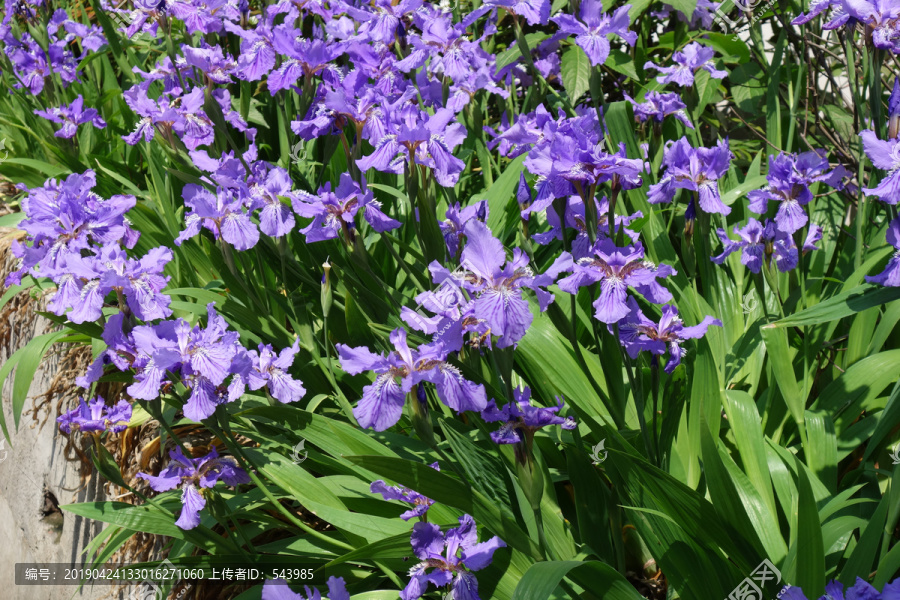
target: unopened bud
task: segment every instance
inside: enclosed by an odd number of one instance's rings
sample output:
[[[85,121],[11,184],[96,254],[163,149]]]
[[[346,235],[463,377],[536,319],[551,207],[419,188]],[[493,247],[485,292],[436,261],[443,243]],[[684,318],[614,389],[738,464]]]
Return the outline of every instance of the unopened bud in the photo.
[[[330,276],[331,265],[326,258],[326,262],[322,265],[324,270],[321,289],[321,301],[324,317],[328,316],[332,304],[333,298],[329,274]]]

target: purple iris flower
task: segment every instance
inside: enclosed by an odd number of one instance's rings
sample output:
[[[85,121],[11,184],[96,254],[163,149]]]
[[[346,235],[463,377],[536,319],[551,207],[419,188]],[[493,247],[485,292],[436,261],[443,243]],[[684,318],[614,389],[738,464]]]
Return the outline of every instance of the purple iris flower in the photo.
[[[183,188],[182,195],[189,211],[185,214],[186,227],[174,241],[179,247],[185,240],[199,234],[201,227],[210,230],[216,239],[220,237],[238,250],[246,250],[255,246],[259,239],[259,230],[245,211],[242,200],[230,191],[220,187],[215,194],[204,187],[194,184],[188,184]]]
[[[285,23],[274,27],[272,41],[272,45],[277,54],[281,56],[282,61],[280,66],[269,74],[267,81],[269,90],[272,95],[281,90],[288,89],[295,85],[302,76],[305,81],[312,81],[312,77],[345,52],[344,43],[331,43],[316,39],[309,39],[299,30]]]
[[[385,356],[378,356],[365,347],[352,348],[342,344],[336,345],[343,370],[352,375],[372,370],[377,376],[375,381],[364,388],[362,398],[353,413],[361,427],[383,431],[395,424],[400,418],[406,397],[414,385],[422,381],[428,381],[435,384],[440,401],[459,413],[469,410],[480,411],[487,403],[484,387],[466,380],[458,369],[446,362],[446,355],[442,346],[421,346],[415,351],[408,347],[406,330],[396,328],[389,337],[396,350]]]
[[[363,171],[373,168],[381,172],[403,173],[406,165],[420,164],[430,168],[438,184],[444,187],[455,187],[465,164],[451,153],[464,139],[466,134],[461,122],[452,122],[458,118],[451,110],[443,108],[430,115],[413,105],[403,104],[402,108],[393,109],[387,116],[385,136],[378,140],[371,140],[375,148],[372,154],[357,160],[357,164]]]
[[[841,6],[841,0],[811,0],[809,4],[809,13],[802,13],[791,21],[792,25],[802,25],[811,21],[829,8],[833,8],[843,14],[844,21],[848,17],[841,11],[837,8]]]
[[[44,88],[46,78],[50,76],[51,72],[47,55],[39,45],[33,40],[29,34],[25,33],[22,37],[21,42],[18,46],[8,45],[5,50],[13,66],[16,77],[21,83],[16,82],[14,86],[18,88],[25,87],[36,97]]]
[[[646,94],[644,103],[639,103],[627,94],[623,95],[633,106],[636,119],[641,123],[651,119],[657,123],[662,123],[666,116],[673,115],[690,129],[695,129],[685,110],[686,106],[681,100],[677,93],[661,93],[657,91],[651,91]]]
[[[410,581],[400,593],[401,600],[416,600],[424,594],[430,583],[439,588],[450,585],[450,597],[460,600],[480,600],[477,578],[470,572],[483,569],[491,563],[494,552],[499,548],[506,547],[506,543],[496,536],[478,544],[476,523],[469,514],[459,517],[459,527],[451,529],[444,534],[438,525],[426,522],[416,523],[413,528],[411,543],[415,554],[422,562],[410,569]]]
[[[68,316],[73,323],[83,323],[100,319],[105,297],[113,290],[124,297],[127,306],[120,306],[124,310],[129,310],[141,320],[148,321],[168,317],[172,311],[168,308],[172,298],[162,292],[170,279],[161,273],[173,256],[171,250],[165,247],[154,248],[139,260],[129,259],[118,245],[108,244],[100,248],[92,248],[97,254],[85,256],[67,255],[59,267],[44,269],[44,273],[52,278],[59,288],[48,306],[55,314],[62,315],[69,308],[73,309]]]
[[[739,236],[739,240],[731,240],[723,229],[717,229],[717,233],[723,244],[723,253],[711,259],[715,264],[722,264],[729,255],[742,249],[741,263],[754,273],[759,273],[764,259],[768,264],[774,255],[776,267],[782,272],[786,272],[796,267],[799,260],[798,250],[791,235],[778,228],[774,221],[768,220],[763,224],[754,218],[750,218],[747,225],[742,229],[735,225],[733,231]],[[812,226],[803,248],[804,252],[815,249],[813,245],[817,238],[821,239],[821,229]]]
[[[631,310],[626,302],[629,287],[640,293],[654,303],[660,304],[670,301],[672,294],[655,280],[677,274],[672,267],[662,264],[657,267],[644,260],[644,250],[640,243],[623,248],[616,247],[610,239],[597,240],[592,255],[579,259],[573,263],[573,274],[560,280],[558,284],[561,290],[577,295],[578,288],[600,282],[600,295],[594,302],[595,318],[604,323],[615,323],[628,315]]]
[[[171,124],[176,120],[177,116],[175,109],[171,107],[168,99],[164,94],[157,100],[149,98],[146,87],[139,85],[131,88],[123,93],[124,99],[128,105],[140,118],[133,132],[123,137],[124,141],[130,145],[136,145],[140,140],[149,141],[154,138],[157,126],[167,131],[171,131]]]
[[[842,16],[835,15],[832,21],[822,28],[831,29],[836,28],[842,24],[858,23],[863,25],[866,32],[866,37],[876,47],[897,53],[900,49],[900,28],[897,23],[900,13],[900,5],[894,0],[841,0],[835,3]]]
[[[102,129],[106,127],[106,123],[99,115],[96,109],[92,108],[84,109],[84,98],[80,95],[69,105],[64,105],[46,110],[34,110],[35,114],[53,122],[64,125],[53,135],[60,138],[71,138],[75,136],[79,125],[90,122],[95,128]]]
[[[544,288],[554,283],[559,273],[568,270],[571,260],[569,255],[560,256],[544,274],[535,275],[528,266],[528,258],[521,249],[514,249],[512,260],[507,260],[504,246],[481,221],[470,220],[463,229],[468,242],[461,255],[460,268],[452,274],[435,261],[429,265],[435,283],[441,284],[449,278],[474,297],[474,317],[487,323],[491,334],[498,337],[497,346],[502,348],[512,346],[522,339],[534,319],[527,302],[522,295],[522,288],[532,289],[536,294],[540,310],[544,312],[555,297]]]
[[[631,46],[635,44],[637,37],[636,33],[628,30],[630,19],[628,13],[631,8],[629,3],[615,10],[614,14],[608,15],[603,13],[603,6],[601,0],[582,0],[580,8],[580,21],[571,15],[561,14],[552,19],[560,27],[560,31],[570,35],[576,35],[576,43],[588,56],[592,65],[596,66],[605,63],[610,51],[610,46],[607,36],[611,34],[618,35]]]
[[[648,201],[652,204],[672,202],[677,189],[688,189],[697,192],[697,200],[701,209],[708,213],[720,213],[726,215],[731,212],[731,208],[723,204],[717,182],[728,170],[732,156],[727,138],[720,141],[718,145],[712,148],[693,148],[685,136],[678,141],[667,143],[663,158],[665,173],[658,183],[649,187]],[[694,200],[691,199],[689,208],[694,210]]]
[[[105,343],[106,347],[89,366],[85,375],[75,378],[76,385],[86,389],[103,375],[104,367],[108,364],[112,364],[121,371],[129,370],[137,353],[133,341],[123,330],[125,315],[121,312],[116,312],[109,317],[103,331],[102,338]]]
[[[189,150],[194,150],[201,145],[209,145],[214,141],[215,133],[212,122],[203,109],[205,100],[204,89],[198,87],[181,97],[181,104],[174,110],[178,118],[172,123],[172,128],[180,137]]]
[[[693,42],[673,54],[673,59],[676,65],[668,67],[662,67],[650,61],[645,62],[644,69],[652,68],[661,71],[661,75],[657,77],[657,81],[662,84],[674,83],[682,87],[689,87],[693,85],[695,72],[700,69],[707,70],[712,78],[721,79],[727,76],[727,72],[716,69],[713,63],[714,49],[700,44],[697,42]]]
[[[60,430],[68,434],[75,430],[90,432],[110,431],[112,433],[117,433],[127,429],[132,413],[132,405],[125,400],[121,400],[113,406],[107,406],[103,398],[99,396],[86,403],[83,397],[79,397],[79,406],[57,418]]]
[[[833,580],[825,586],[826,595],[822,597],[831,600],[900,600],[900,579],[896,579],[892,582],[886,585],[880,594],[874,587],[858,576],[855,584],[844,591],[843,583]],[[801,588],[794,586],[788,586],[779,593],[779,597],[785,600],[808,600]]]
[[[550,407],[533,406],[530,400],[531,392],[530,388],[514,389],[514,401],[498,409],[494,398],[481,413],[482,418],[487,422],[504,422],[500,429],[490,434],[493,441],[498,444],[530,444],[535,432],[539,429],[547,426],[558,425],[567,430],[575,429],[576,423],[572,417],[561,417],[557,414],[563,406],[562,400],[557,397],[558,405]]]
[[[203,84],[227,84],[232,82],[232,76],[238,64],[231,57],[224,54],[222,48],[218,46],[209,47],[204,43],[202,47],[193,47],[186,45],[182,45],[182,51],[185,61],[185,65],[198,69],[203,75]]]
[[[206,501],[197,487],[210,489],[220,480],[233,487],[250,482],[249,475],[230,457],[219,457],[214,446],[205,457],[195,458],[187,458],[179,446],[169,453],[170,463],[156,476],[138,472],[137,477],[147,480],[151,488],[158,492],[168,491],[181,486],[182,492],[182,511],[175,523],[180,529],[187,530],[195,528],[200,524],[200,512],[205,507]]]
[[[431,270],[434,281],[440,283],[436,290],[423,292],[415,297],[418,306],[436,314],[430,317],[407,307],[401,308],[401,318],[413,328],[433,336],[431,343],[440,346],[447,352],[459,352],[464,346],[466,334],[471,334],[469,345],[476,348],[484,346],[491,348],[491,330],[489,324],[475,315],[475,303],[466,296],[464,289],[456,278],[449,275],[443,267],[432,262]],[[457,272],[458,277],[463,274]]]
[[[88,170],[81,174],[73,174],[61,181],[48,179],[43,186],[27,190],[29,194],[20,202],[26,217],[18,226],[27,233],[26,245],[17,240],[12,243],[12,253],[21,260],[19,267],[6,278],[6,285],[18,284],[24,274],[30,271],[39,277],[46,269],[57,269],[63,266],[68,257],[81,258],[82,251],[98,245],[123,243],[128,248],[134,247],[140,234],[132,229],[125,215],[137,202],[133,196],[117,195],[105,200],[92,191],[96,183],[95,171]]]
[[[376,141],[380,140],[386,133],[382,107],[386,102],[384,95],[374,86],[369,83],[369,77],[363,69],[356,68],[341,77],[331,76],[327,71],[317,93],[317,101],[311,105],[305,119],[291,122],[291,130],[303,139],[314,139],[323,135],[339,134],[347,123],[352,123],[363,138]]]
[[[126,389],[136,399],[151,400],[160,396],[163,385],[171,372],[192,392],[183,408],[185,417],[198,422],[212,415],[219,404],[236,400],[244,391],[243,378],[247,376],[245,370],[253,363],[238,342],[238,333],[228,330],[226,322],[214,309],[214,303],[207,304],[207,325],[204,329],[197,325],[192,327],[186,320],[166,321],[154,326],[137,326],[132,332],[135,350],[132,366],[136,371],[135,382]],[[226,389],[225,380],[233,374],[232,382]]]
[[[769,171],[767,175],[768,187],[749,192],[749,210],[759,214],[765,214],[770,201],[779,201],[779,206],[775,219],[776,226],[787,233],[791,234],[805,226],[808,220],[804,207],[814,196],[808,187],[815,182],[823,182],[837,189],[843,189],[843,178],[849,176],[849,172],[841,166],[831,169],[823,150],[815,150],[802,153],[798,155],[781,153],[777,157],[769,156]]]
[[[347,173],[343,173],[336,189],[332,193],[330,181],[320,188],[317,196],[303,192],[297,192],[291,196],[293,209],[300,216],[314,219],[308,226],[300,230],[306,237],[307,242],[315,242],[337,238],[342,232],[348,241],[352,241],[356,227],[355,222],[357,213],[361,211],[365,219],[377,233],[389,231],[401,226],[400,222],[387,216],[381,209],[381,203],[374,199],[374,194],[366,187],[362,187]]]
[[[549,0],[487,0],[481,7],[471,12],[462,22],[463,27],[468,28],[482,16],[501,7],[513,15],[523,17],[529,25],[546,25],[550,19],[551,4]]]
[[[870,283],[876,283],[884,286],[895,287],[900,287],[900,217],[893,220],[890,224],[886,236],[887,242],[893,246],[896,250],[882,273],[875,276],[866,276],[866,280]]]
[[[192,34],[198,32],[202,34],[220,33],[223,29],[221,12],[226,4],[226,0],[171,0],[167,6],[170,14],[184,22],[187,33]]]
[[[97,51],[108,42],[102,32],[102,28],[98,25],[89,26],[67,18],[61,24],[66,32],[77,38],[81,38],[80,43],[85,52],[79,60],[83,59],[91,51]]]
[[[594,110],[578,109],[576,117],[566,117],[561,113],[555,121],[539,108],[533,119],[523,118],[501,135],[501,139],[517,144],[534,144],[523,165],[532,173],[538,176],[535,185],[536,197],[529,209],[532,213],[542,211],[552,204],[554,199],[577,194],[586,198],[594,187],[607,181],[614,190],[626,190],[641,187],[646,164],[642,159],[632,159],[627,157],[624,143],[620,143],[617,152],[611,153],[606,150],[604,142],[605,127]]]
[[[435,501],[404,486],[389,486],[382,480],[377,480],[370,485],[370,492],[380,494],[386,500],[397,500],[411,504],[414,506],[400,515],[403,520],[407,521],[415,517],[423,517]],[[428,465],[435,470],[440,471],[438,462]]]
[[[366,10],[355,9],[351,4],[344,4],[342,9],[347,11],[360,25],[355,39],[362,40],[370,40],[386,44],[394,43],[398,28],[403,32],[402,21],[407,15],[419,9],[423,4],[423,0],[403,0],[395,4],[389,0],[376,0],[372,9]]]
[[[236,74],[239,78],[249,81],[258,81],[272,70],[275,64],[277,56],[272,44],[270,35],[265,35],[261,30],[242,30],[241,53],[238,59],[238,67]]]
[[[457,257],[462,242],[465,238],[464,230],[467,223],[474,219],[486,223],[489,209],[487,200],[481,200],[470,206],[463,208],[457,203],[448,207],[445,214],[446,220],[439,223],[450,257]]]
[[[283,579],[279,579],[267,580],[263,586],[262,595],[261,600],[321,600],[321,594],[318,589],[304,586],[305,594],[295,593],[288,587],[287,582]],[[350,597],[346,589],[344,579],[341,577],[330,576],[326,583],[328,588],[328,600],[349,600]]]
[[[631,311],[620,323],[619,337],[622,344],[632,359],[636,359],[642,349],[654,355],[662,356],[668,352],[669,359],[664,369],[666,373],[672,373],[679,364],[686,352],[680,344],[689,339],[696,339],[704,336],[711,325],[723,326],[721,321],[708,315],[698,325],[689,327],[684,326],[678,314],[678,309],[673,305],[667,304],[662,307],[662,316],[658,324],[650,320],[642,313],[633,297],[627,301]]]
[[[151,37],[156,38],[159,22],[166,17],[168,8],[166,0],[133,0],[133,10],[121,9],[115,9],[108,5],[103,6],[104,10],[121,15],[118,20],[124,25],[118,28],[127,39],[133,37],[140,32],[147,32]]]
[[[277,238],[281,237],[289,233],[295,227],[295,218],[290,207],[282,202],[279,197],[292,197],[291,188],[292,182],[286,170],[280,167],[275,167],[268,171],[264,180],[250,185],[251,209],[262,207],[259,215],[260,229],[264,234]]]
[[[287,372],[293,363],[295,355],[299,352],[299,339],[296,339],[291,347],[283,349],[279,354],[275,353],[271,345],[267,344],[258,344],[259,352],[253,351],[248,352],[253,363],[247,377],[249,386],[253,391],[266,386],[272,396],[280,402],[285,403],[297,401],[305,395],[306,391],[301,382],[292,378]]]
[[[863,188],[863,193],[868,196],[875,196],[887,204],[896,205],[900,199],[900,138],[896,138],[885,141],[879,139],[872,130],[864,130],[861,135],[865,152],[875,167],[889,172],[875,188]]]

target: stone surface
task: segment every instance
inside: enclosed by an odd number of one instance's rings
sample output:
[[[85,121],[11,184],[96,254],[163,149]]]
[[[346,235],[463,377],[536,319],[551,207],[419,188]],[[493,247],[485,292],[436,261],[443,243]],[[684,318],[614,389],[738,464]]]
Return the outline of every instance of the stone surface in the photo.
[[[2,410],[12,439],[0,441],[0,597],[11,600],[98,600],[105,597],[115,597],[110,586],[78,590],[77,586],[15,586],[14,565],[18,562],[50,562],[80,565],[84,559],[82,550],[102,528],[101,524],[58,510],[58,504],[103,500],[102,486],[96,477],[82,477],[81,460],[67,447],[67,439],[59,433],[55,423],[59,398],[55,393],[45,395],[48,390],[62,388],[59,378],[54,382],[61,365],[61,355],[53,349],[40,365],[32,381],[19,426],[15,427],[12,411],[12,391],[15,371],[2,386]],[[36,336],[47,332],[52,323],[33,313],[40,301],[30,298],[27,292],[11,300],[0,312],[0,365],[4,364],[9,356]],[[9,230],[0,231],[0,282],[13,264],[8,253]]]

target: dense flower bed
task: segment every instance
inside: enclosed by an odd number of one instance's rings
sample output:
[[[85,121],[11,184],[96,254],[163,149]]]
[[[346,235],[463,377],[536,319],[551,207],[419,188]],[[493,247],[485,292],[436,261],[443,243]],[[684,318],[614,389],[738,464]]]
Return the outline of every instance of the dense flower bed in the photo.
[[[89,560],[107,561],[133,530],[166,536],[169,562],[210,567],[219,559],[290,566],[314,574],[303,594],[291,590],[280,571],[227,589],[218,597],[286,599],[350,598],[550,598],[844,598],[897,600],[898,575],[898,425],[900,421],[900,82],[894,70],[900,47],[900,12],[889,2],[827,0],[803,6],[682,0],[614,5],[597,0],[361,1],[142,0],[93,6],[49,0],[6,0],[0,32],[0,69],[8,95],[0,100],[1,174],[16,184],[15,213],[0,220],[23,231],[10,250],[19,260],[0,303],[32,287],[47,292],[47,314],[62,330],[33,340],[0,368],[0,382],[12,373],[15,426],[40,356],[54,343],[89,345],[94,361],[76,383],[84,397],[58,420],[61,431],[91,451],[97,471],[136,501],[68,505],[63,509],[110,524]],[[136,428],[152,428],[163,468],[134,470],[108,444]],[[167,595],[178,581],[154,581],[153,589]]]

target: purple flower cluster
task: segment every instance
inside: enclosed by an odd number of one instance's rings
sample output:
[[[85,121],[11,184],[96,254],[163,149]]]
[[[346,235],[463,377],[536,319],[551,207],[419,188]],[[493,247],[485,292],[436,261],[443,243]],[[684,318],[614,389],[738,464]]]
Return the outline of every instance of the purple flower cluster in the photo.
[[[732,241],[721,227],[716,231],[723,244],[723,252],[711,259],[718,264],[722,264],[728,256],[738,250],[742,251],[741,263],[754,273],[759,273],[764,262],[769,265],[773,257],[779,271],[786,272],[798,267],[801,249],[804,254],[818,248],[815,244],[822,239],[823,231],[821,227],[810,223],[804,206],[814,198],[810,186],[816,183],[823,183],[837,190],[842,190],[850,173],[841,166],[831,167],[823,150],[811,150],[798,155],[782,153],[769,158],[768,184],[765,188],[748,192],[749,208],[752,212],[765,215],[768,211],[770,201],[778,202],[778,207],[774,219],[758,220],[752,217],[743,228],[735,224],[733,231],[739,238]],[[793,235],[809,224],[803,246],[798,250],[799,239],[795,240]]]
[[[258,244],[260,232],[276,238],[287,235],[296,225],[295,215],[312,220],[301,231],[309,243],[337,238],[342,235],[351,242],[356,232],[356,216],[359,212],[377,233],[398,228],[401,223],[386,215],[370,190],[345,173],[334,192],[328,182],[315,195],[300,191],[292,191],[292,182],[286,170],[262,161],[252,161],[256,154],[252,149],[241,158],[251,160],[249,172],[232,153],[225,154],[217,161],[201,151],[191,152],[195,164],[210,174],[207,187],[195,184],[185,185],[182,194],[188,209],[185,216],[186,228],[175,240],[178,245],[206,229],[238,250],[248,250]],[[259,221],[258,226],[251,217],[256,214]],[[280,199],[290,200],[290,206]]]
[[[64,9],[56,9],[47,24],[48,44],[46,48],[27,32],[23,32],[20,38],[16,37],[9,23],[15,11],[6,10],[0,29],[0,39],[3,43],[5,53],[13,67],[16,82],[15,87],[28,89],[32,95],[40,95],[54,73],[65,88],[79,80],[78,65],[88,54],[101,48],[106,42],[99,26],[88,26],[69,18]],[[32,9],[23,3],[16,3],[24,12],[23,16],[33,15]],[[73,49],[77,40],[83,51],[80,56],[76,56]],[[40,3],[29,2],[35,5]]]
[[[120,243],[131,249],[137,241],[139,234],[133,230],[124,215],[136,202],[134,196],[115,196],[105,200],[92,191],[97,179],[92,170],[81,174],[73,174],[63,181],[48,180],[43,187],[31,189],[21,203],[27,218],[19,225],[28,235],[29,246],[15,241],[11,252],[20,259],[20,267],[6,278],[6,285],[19,283],[25,273],[51,278],[57,285],[57,291],[48,306],[55,314],[64,315],[69,308],[68,318],[75,323],[100,320],[107,295],[115,291],[121,308],[144,320],[164,318],[171,314],[169,297],[161,293],[169,279],[161,274],[172,257],[171,251],[164,247],[155,248],[139,259],[129,258]]]
[[[12,246],[13,254],[22,261],[18,269],[7,277],[6,285],[19,284],[22,276],[29,272],[37,276],[48,270],[61,268],[68,259],[82,256],[82,251],[122,241],[129,248],[133,247],[140,234],[132,229],[124,214],[134,206],[136,201],[133,196],[114,196],[108,200],[102,198],[92,191],[96,184],[96,174],[90,170],[81,174],[72,174],[63,181],[47,180],[43,187],[28,189],[22,186],[29,193],[22,201],[22,209],[26,217],[18,226],[28,234],[29,247],[17,241]]]
[[[616,189],[633,189],[642,186],[642,172],[646,169],[643,159],[631,159],[626,156],[624,142],[616,153],[609,153],[604,148],[605,129],[593,108],[580,110],[576,117],[569,118],[561,115],[555,120],[540,107],[534,114],[521,116],[513,126],[499,136],[501,140],[517,145],[532,146],[524,163],[527,169],[538,178],[535,184],[536,194],[528,212],[541,212],[551,205],[554,199],[566,197],[576,194],[584,198],[598,185],[609,182]]]
[[[459,520],[459,527],[449,529],[445,534],[437,525],[426,522],[419,522],[414,525],[411,537],[411,544],[414,552],[421,562],[409,570],[410,581],[400,593],[401,600],[417,600],[427,591],[429,584],[439,587],[449,586],[451,597],[468,600],[480,600],[478,593],[478,581],[471,572],[481,570],[491,563],[495,551],[507,545],[497,536],[482,542],[478,542],[476,523],[470,515],[463,515]]]
[[[180,529],[187,530],[195,528],[200,524],[200,513],[207,503],[200,489],[211,489],[219,480],[232,487],[251,482],[249,476],[231,457],[219,457],[214,446],[206,456],[195,458],[186,457],[179,446],[169,453],[170,463],[156,476],[140,472],[137,476],[147,481],[152,489],[158,492],[164,492],[180,487],[182,491],[182,511],[175,523]]]
[[[457,113],[468,105],[477,92],[483,90],[504,98],[509,97],[509,92],[499,85],[503,79],[503,72],[497,73],[495,57],[483,49],[480,42],[488,36],[489,28],[479,39],[470,39],[463,24],[453,24],[450,14],[434,12],[426,17],[427,9],[423,8],[416,13],[414,21],[422,33],[409,33],[409,43],[412,48],[410,55],[397,63],[397,69],[407,74],[420,67],[426,68],[415,77],[428,104],[435,107],[443,106]],[[450,79],[447,101],[443,101],[442,85],[437,83],[445,78]]]
[[[117,433],[126,430],[132,415],[132,406],[127,400],[121,400],[113,406],[108,406],[102,397],[98,396],[86,403],[83,397],[79,397],[79,406],[59,416],[57,420],[60,430],[68,434],[74,431],[95,432],[108,431],[112,433]]]
[[[206,109],[207,102],[215,104],[226,122],[247,136],[251,141],[255,138],[256,130],[250,127],[231,106],[231,96],[227,89],[217,88],[210,91],[201,85],[186,91],[174,83],[179,76],[189,81],[189,74],[195,71],[190,64],[179,68],[173,68],[167,56],[153,73],[147,74],[147,80],[128,90],[124,94],[127,103],[140,118],[134,131],[122,138],[130,145],[152,140],[157,129],[170,144],[174,146],[173,132],[188,150],[195,150],[199,147],[211,145],[215,138],[215,126]],[[165,90],[157,97],[151,97],[151,85],[158,80],[165,80]],[[205,84],[209,76],[200,71],[202,76],[195,76],[199,83]]]
[[[380,171],[400,174],[418,164],[429,168],[440,185],[446,187],[454,187],[465,164],[452,154],[453,149],[465,139],[465,130],[460,123],[451,123],[456,117],[451,109],[440,109],[433,116],[412,105],[405,105],[404,110],[390,113],[385,125],[385,134],[377,141],[373,154],[358,160],[357,164],[362,170],[374,169]]]
[[[528,258],[521,249],[515,249],[511,260],[507,259],[504,247],[483,222],[472,219],[463,228],[466,244],[460,255],[460,266],[452,272],[435,261],[429,265],[433,281],[440,286],[436,292],[426,291],[415,298],[420,305],[437,315],[433,317],[425,317],[408,308],[403,309],[401,316],[410,326],[434,336],[434,342],[449,352],[462,349],[466,334],[474,334],[481,342],[491,343],[491,336],[495,336],[497,348],[512,347],[522,339],[534,318],[522,292],[529,288],[536,294],[539,308],[543,313],[553,300],[553,295],[544,288],[554,283],[558,275],[569,268],[572,258],[567,254],[562,255],[542,274],[535,275],[528,265]]]
[[[230,152],[222,155],[220,159],[212,159],[205,152],[197,151],[190,154],[196,165],[210,174],[206,180],[208,187],[190,183],[184,187],[182,193],[187,209],[185,216],[186,227],[175,240],[176,246],[200,233],[201,229],[208,229],[216,239],[220,238],[238,250],[246,250],[255,246],[259,240],[260,232],[276,238],[286,235],[295,227],[296,222],[293,211],[279,198],[284,197],[296,202],[300,196],[291,190],[292,182],[286,170],[262,161],[251,162],[249,172],[240,159]],[[241,157],[244,161],[253,161],[256,151],[252,148]],[[258,214],[259,226],[250,217],[254,214]]]
[[[342,344],[336,344],[342,368],[352,375],[372,370],[377,376],[375,382],[364,388],[362,398],[353,413],[361,427],[382,431],[397,423],[400,418],[407,395],[415,384],[426,381],[435,385],[439,399],[450,408],[458,412],[483,410],[487,403],[484,387],[465,379],[459,369],[446,361],[448,350],[440,343],[424,345],[414,350],[408,346],[406,330],[398,329],[391,332],[390,339],[395,350],[386,355],[378,355],[363,347],[352,348]]]
[[[266,386],[270,394],[281,402],[294,402],[306,394],[302,384],[287,373],[298,349],[297,343],[276,356],[270,345],[260,345],[259,352],[248,352],[239,344],[237,332],[228,330],[227,324],[210,303],[207,307],[207,327],[193,326],[183,319],[163,321],[155,325],[139,325],[127,333],[123,330],[123,317],[121,313],[110,318],[102,335],[108,347],[91,365],[86,376],[76,381],[85,388],[102,376],[104,365],[111,363],[121,371],[134,369],[135,381],[126,390],[135,399],[152,400],[157,398],[174,382],[180,382],[191,392],[184,407],[184,416],[192,420],[200,421],[211,416],[219,404],[235,401],[244,393],[246,388],[259,389]]]

